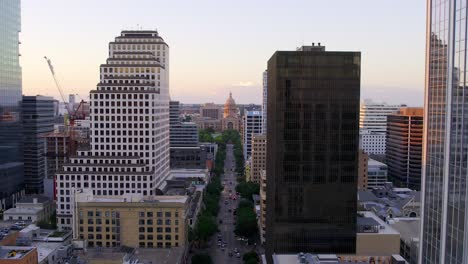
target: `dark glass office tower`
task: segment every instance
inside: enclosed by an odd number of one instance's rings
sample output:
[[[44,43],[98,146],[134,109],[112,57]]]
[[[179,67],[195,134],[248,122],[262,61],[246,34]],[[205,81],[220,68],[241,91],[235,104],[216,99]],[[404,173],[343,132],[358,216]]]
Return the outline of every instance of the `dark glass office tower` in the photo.
[[[44,192],[44,179],[46,175],[47,168],[46,163],[46,140],[45,135],[54,131],[54,99],[50,97],[41,96],[23,96],[22,107],[23,132],[24,136],[24,175],[25,189],[26,193],[39,194]]]
[[[0,209],[9,208],[18,198],[23,182],[23,164],[21,117],[20,106],[22,97],[21,68],[19,64],[19,34],[21,25],[20,20],[20,0],[0,0]]]
[[[276,51],[268,62],[268,88],[267,141],[268,157],[267,161],[266,242],[266,254],[270,264],[272,254],[307,252],[320,253],[356,253],[356,235],[359,121],[360,83],[360,52],[344,52],[326,51],[324,46],[306,46],[294,51]]]
[[[467,24],[468,0],[428,0],[427,17],[425,115],[425,123],[423,155],[423,180],[422,185],[423,191],[422,224],[420,250],[420,263],[468,263],[468,198],[467,194],[468,160],[468,91],[466,74],[468,70],[467,59]]]

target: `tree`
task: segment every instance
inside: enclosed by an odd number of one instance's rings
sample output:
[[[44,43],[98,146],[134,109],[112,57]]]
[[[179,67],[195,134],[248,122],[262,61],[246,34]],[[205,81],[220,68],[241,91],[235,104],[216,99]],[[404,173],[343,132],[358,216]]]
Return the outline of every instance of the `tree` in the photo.
[[[244,264],[257,264],[259,262],[259,258],[258,254],[254,251],[251,251],[244,254],[243,257]]]
[[[235,232],[237,235],[249,238],[255,237],[258,233],[256,214],[254,211],[253,205],[248,203],[243,203],[241,207],[240,205],[237,210],[237,218],[236,223]]]
[[[194,264],[213,264],[213,262],[210,256],[206,254],[196,254],[198,255],[193,255],[191,259],[191,263]]]
[[[199,141],[202,142],[214,142],[214,139],[212,135],[210,135],[212,134],[206,131],[208,130],[199,130]]]
[[[214,234],[218,231],[218,227],[214,217],[210,214],[205,211],[200,214],[195,229],[195,235],[199,240],[206,241]]]
[[[253,194],[259,194],[260,186],[258,183],[241,181],[236,187],[236,191],[240,193],[241,197],[252,200],[251,199]]]

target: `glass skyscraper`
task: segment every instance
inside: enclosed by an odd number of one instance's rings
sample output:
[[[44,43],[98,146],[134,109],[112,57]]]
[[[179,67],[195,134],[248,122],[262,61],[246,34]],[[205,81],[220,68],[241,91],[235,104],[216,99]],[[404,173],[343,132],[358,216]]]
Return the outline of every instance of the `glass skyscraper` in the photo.
[[[0,0],[0,196],[1,210],[11,206],[23,184],[23,173],[22,136],[20,106],[22,98],[21,68],[19,64],[19,34],[21,25],[20,22],[20,0]]]
[[[467,201],[468,153],[468,92],[465,75],[467,70],[466,60],[467,16],[467,0],[428,0],[427,19],[425,120],[425,144],[423,152],[423,217],[421,233],[420,256],[420,263],[468,263],[468,230],[465,226],[468,222]]]

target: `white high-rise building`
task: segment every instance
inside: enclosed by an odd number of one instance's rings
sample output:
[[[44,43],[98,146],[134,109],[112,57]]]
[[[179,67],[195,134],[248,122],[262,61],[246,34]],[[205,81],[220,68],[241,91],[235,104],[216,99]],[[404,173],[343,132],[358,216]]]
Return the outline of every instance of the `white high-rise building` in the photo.
[[[76,189],[91,188],[95,195],[122,195],[126,193],[139,193],[143,195],[158,195],[164,188],[165,180],[170,175],[169,142],[169,89],[168,85],[169,47],[155,30],[150,31],[124,31],[109,44],[109,57],[106,62],[100,66],[100,81],[95,90],[90,91],[90,147],[78,149],[77,156],[70,159],[56,175],[57,191],[57,218],[59,229],[70,229],[72,225],[72,216],[74,208],[73,197]]]
[[[385,154],[386,148],[387,115],[397,112],[402,107],[407,107],[403,104],[399,105],[390,105],[386,103],[379,103],[369,100],[365,100],[360,107],[360,148],[369,154]]]
[[[266,69],[263,73],[263,87],[262,114],[262,134],[266,134],[267,130],[267,86],[268,74]]]
[[[247,159],[246,160],[250,157],[252,148],[252,143],[253,135],[262,133],[262,111],[247,111],[243,119],[243,149],[244,159]]]

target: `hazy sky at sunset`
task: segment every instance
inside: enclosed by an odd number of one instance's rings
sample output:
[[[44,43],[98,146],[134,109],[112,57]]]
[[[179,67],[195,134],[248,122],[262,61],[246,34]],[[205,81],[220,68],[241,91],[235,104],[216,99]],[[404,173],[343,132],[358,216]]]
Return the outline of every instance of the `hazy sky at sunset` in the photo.
[[[329,50],[362,51],[362,98],[369,98],[413,105],[422,105],[424,80],[425,20],[425,1],[403,0],[336,0],[332,1],[306,0],[238,0],[234,1],[218,0],[179,1],[175,0],[22,0],[21,64],[23,69],[23,93],[27,95],[43,94],[59,97],[43,56],[51,57],[65,93],[77,93],[85,99],[98,82],[98,66],[106,61],[108,53],[108,43],[124,29],[136,29],[138,24],[144,29],[157,29],[170,47],[170,89],[172,98],[183,103],[224,102],[230,90],[238,103],[260,103],[262,76],[268,60],[276,50],[293,50],[300,45],[321,42]]]

